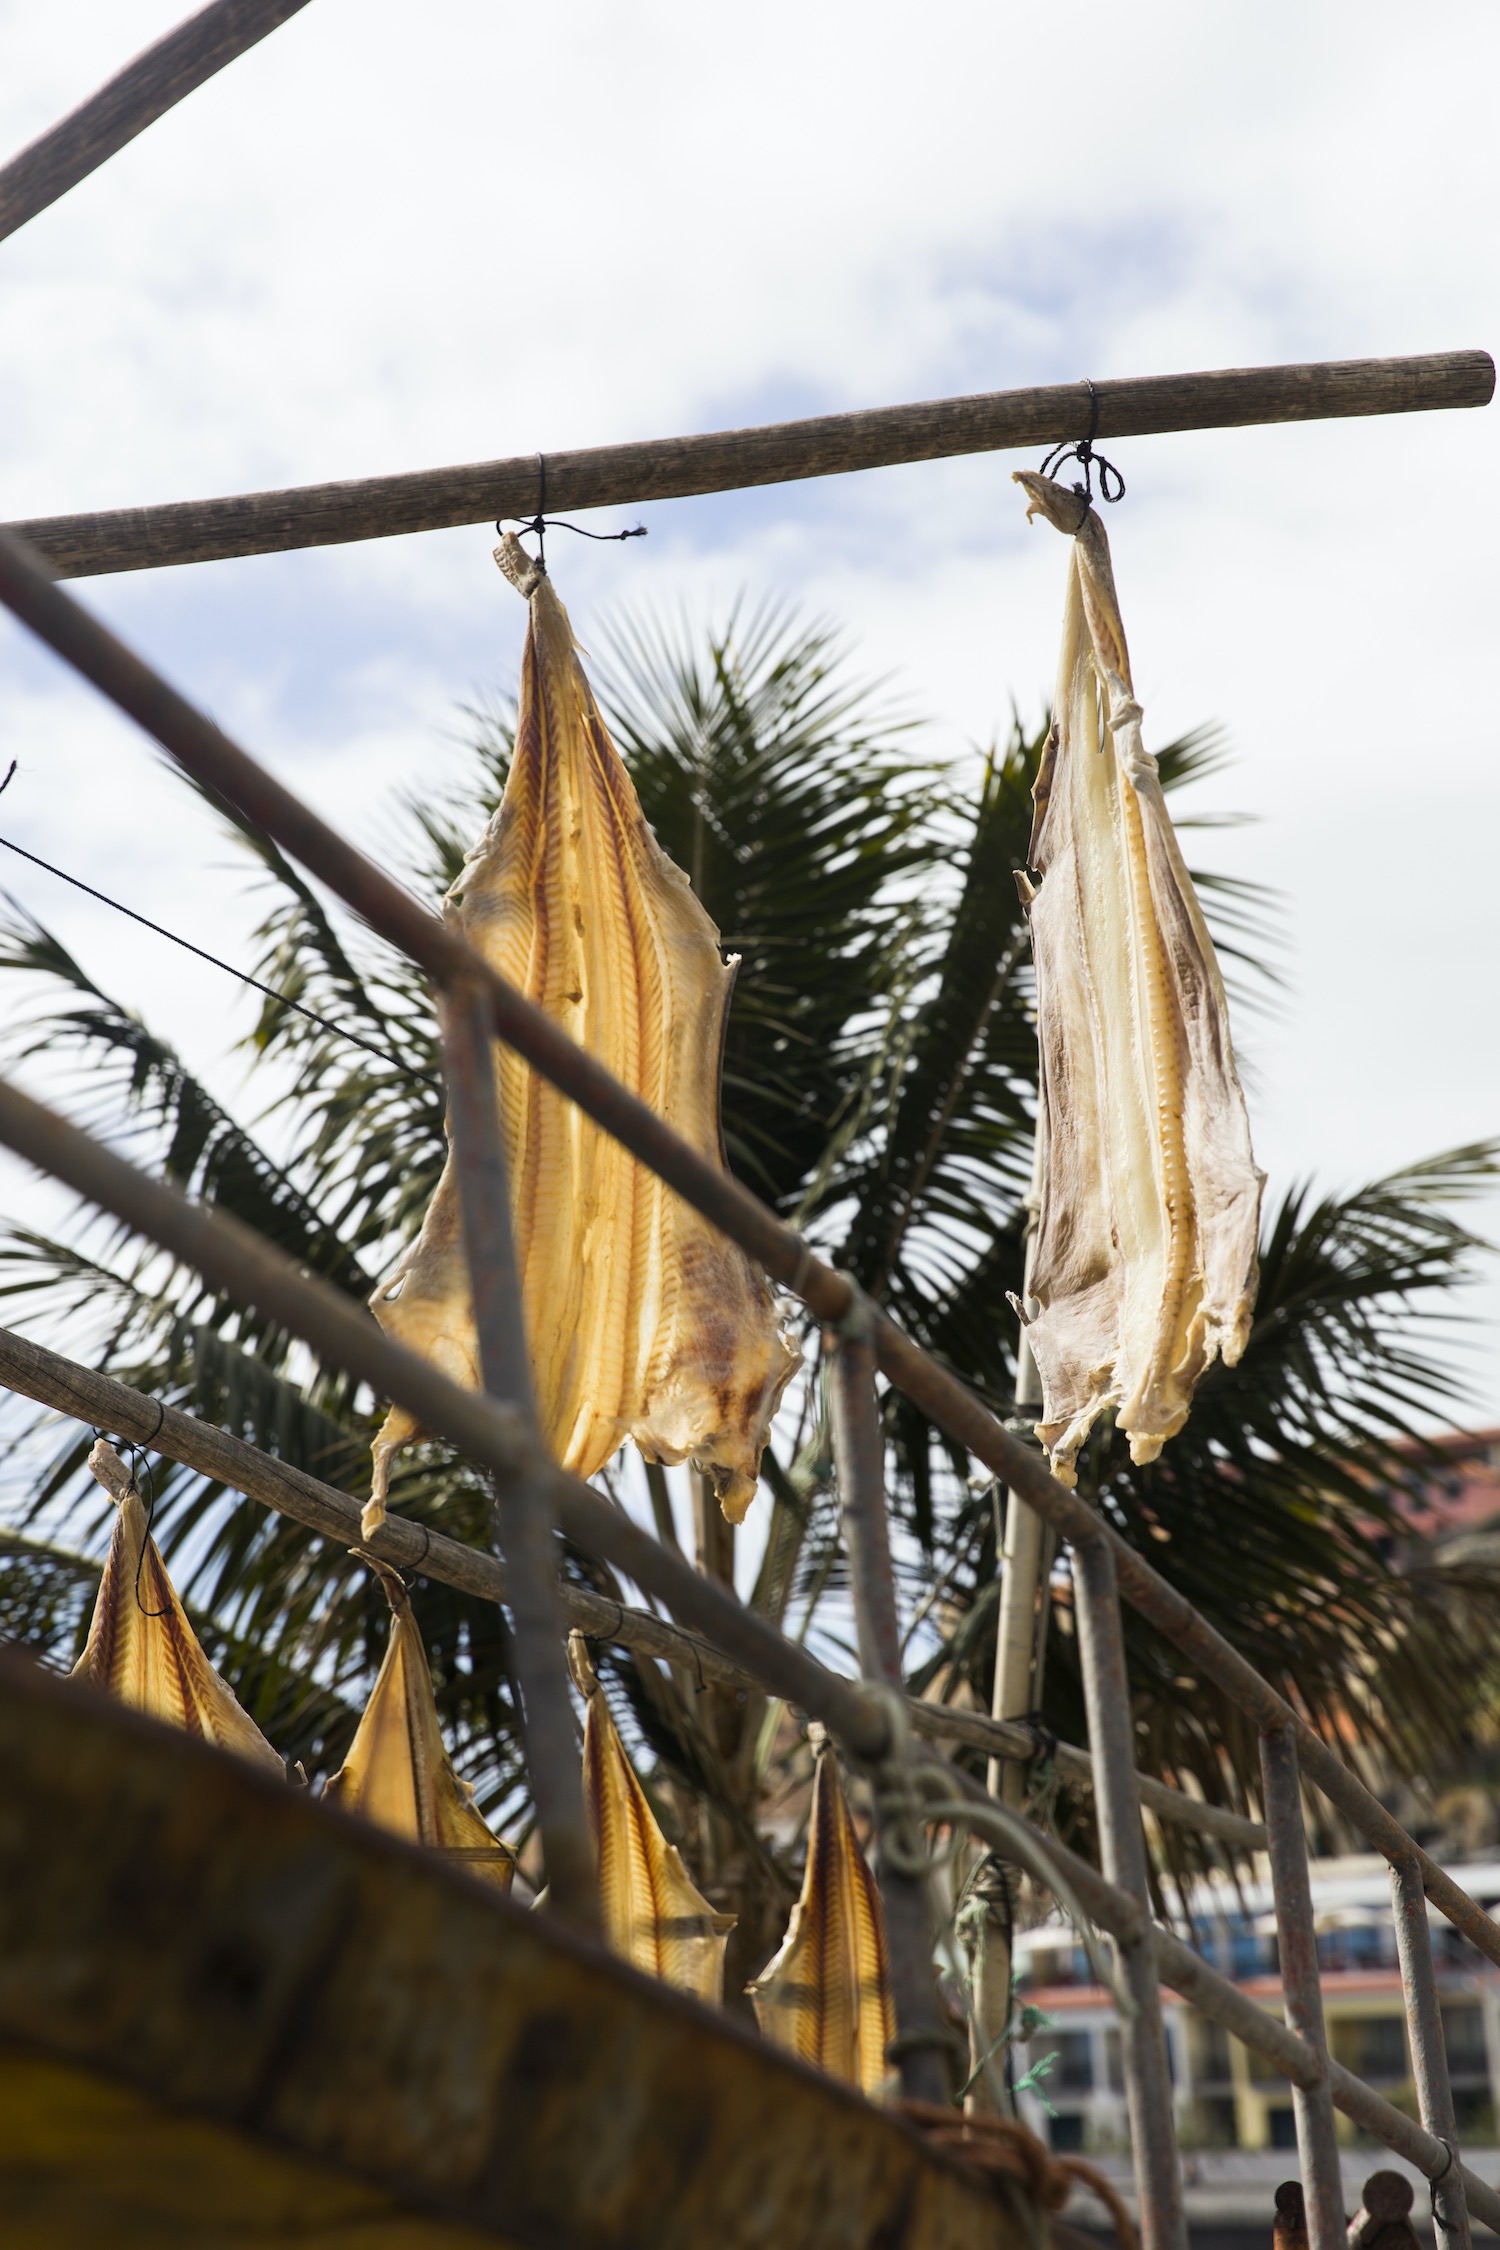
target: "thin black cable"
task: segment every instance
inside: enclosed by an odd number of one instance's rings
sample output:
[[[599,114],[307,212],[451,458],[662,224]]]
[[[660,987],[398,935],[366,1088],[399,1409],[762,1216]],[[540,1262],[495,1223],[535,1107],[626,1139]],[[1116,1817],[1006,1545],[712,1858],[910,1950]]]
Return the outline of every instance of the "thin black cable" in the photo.
[[[600,543],[614,543],[648,535],[648,527],[640,525],[611,534],[597,533],[563,519],[549,518],[545,511],[546,475],[544,454],[538,452],[538,505],[536,514],[530,519],[517,519],[519,535],[533,532],[538,538],[537,566],[545,572],[545,531],[560,528]],[[503,534],[504,519],[497,519],[495,529]]]
[[[1093,498],[1092,474],[1096,467],[1099,473],[1101,499],[1110,504],[1117,503],[1125,494],[1125,480],[1116,466],[1093,449],[1098,432],[1099,402],[1093,379],[1083,378],[1090,397],[1090,428],[1086,437],[1078,442],[1063,441],[1046,455],[1039,471],[1044,476],[1052,476],[1065,460],[1075,459],[1084,472],[1084,483],[1073,483],[1072,489],[1083,504],[1077,529],[1081,530]],[[1109,489],[1112,478],[1115,489]]]
[[[124,915],[316,1025],[393,1065],[404,1075],[437,1087],[442,1083],[436,1074],[412,1070],[401,1063],[390,1051],[331,1021],[141,914],[110,895],[99,890],[1,835],[1,846]],[[17,768],[13,759],[0,787],[3,794]]]

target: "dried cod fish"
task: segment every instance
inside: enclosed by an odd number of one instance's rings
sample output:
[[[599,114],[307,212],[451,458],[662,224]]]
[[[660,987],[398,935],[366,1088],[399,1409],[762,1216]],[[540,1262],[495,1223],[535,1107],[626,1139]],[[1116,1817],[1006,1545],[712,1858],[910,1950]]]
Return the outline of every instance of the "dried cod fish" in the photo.
[[[395,1572],[361,1552],[359,1558],[378,1574],[393,1613],[387,1652],[344,1764],[327,1785],[325,1798],[402,1836],[443,1852],[481,1878],[508,1892],[515,1872],[515,1854],[494,1836],[473,1803],[472,1794],[453,1768],[442,1739],[428,1661],[403,1583]]]
[[[606,1938],[613,1950],[638,1968],[709,2003],[722,2001],[724,1950],[736,1917],[717,1912],[692,1884],[676,1847],[666,1842],[623,1747],[580,1633],[569,1637],[569,1662],[586,1707],[582,1782],[597,1854],[601,1913]]]
[[[896,2031],[882,1910],[876,1883],[857,1838],[832,1751],[819,1744],[803,1884],[781,1949],[749,1990],[764,2035],[785,2050],[873,2096],[888,2075],[887,2048]]]
[[[1166,808],[1154,758],[1144,749],[1104,527],[1074,492],[1038,474],[1017,472],[1030,506],[1072,539],[1053,732],[1037,780],[1029,861],[1043,879],[1029,898],[1041,1045],[1041,1202],[1029,1292],[1041,1305],[1027,1329],[1044,1390],[1040,1433],[1058,1477],[1071,1485],[1077,1454],[1098,1414],[1112,1407],[1136,1463],[1150,1462],[1186,1421],[1195,1384],[1217,1354],[1232,1366],[1248,1341],[1258,1277],[1257,1242],[1261,1186],[1230,1041],[1225,994],[1213,946]]]
[[[72,1673],[139,1710],[284,1775],[284,1762],[237,1701],[231,1689],[209,1662],[187,1618],[147,1526],[146,1513],[129,1470],[108,1442],[99,1438],[89,1454],[88,1467],[117,1505],[118,1513],[85,1648]]]
[[[728,1520],[741,1522],[754,1495],[769,1422],[797,1359],[763,1274],[744,1256],[511,1051],[496,1048],[497,1079],[509,1165],[517,1256],[541,1427],[554,1456],[583,1477],[601,1468],[628,1435],[649,1460],[692,1462],[709,1476]],[[514,759],[500,810],[445,901],[448,915],[476,949],[705,1156],[723,1164],[719,1106],[722,1042],[735,965],[721,960],[717,931],[681,872],[658,846],[588,688],[566,612],[542,570],[509,534],[495,558],[530,605]],[[480,1384],[456,1183],[450,1157],[418,1238],[370,1301],[386,1331],[471,1388]],[[392,1453],[417,1433],[412,1417],[394,1407],[376,1441],[374,1487],[365,1536],[382,1517]]]

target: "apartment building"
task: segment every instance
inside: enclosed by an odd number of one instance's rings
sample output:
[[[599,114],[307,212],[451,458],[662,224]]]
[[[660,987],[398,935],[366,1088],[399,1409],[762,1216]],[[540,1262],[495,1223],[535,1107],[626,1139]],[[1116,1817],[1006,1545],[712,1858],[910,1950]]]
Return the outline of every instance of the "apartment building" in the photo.
[[[1042,2012],[1043,2022],[1015,2061],[1023,2119],[1060,2150],[1114,2151],[1128,2143],[1118,2021],[1108,1996],[1092,1979],[1086,1955],[1067,1926],[1049,1924],[1017,1936],[1016,1962],[1021,1998]],[[1313,1862],[1312,1889],[1329,2043],[1334,2056],[1402,2107],[1410,2098],[1411,2074],[1385,1862],[1372,1855]],[[1267,2063],[1170,1993],[1162,1994],[1180,2131],[1184,2148],[1289,2149],[1296,2146],[1290,2084]],[[1459,2131],[1471,2144],[1495,2145],[1500,2107],[1500,1974],[1433,1912],[1432,1937]],[[1281,1991],[1269,1880],[1242,1885],[1203,1884],[1190,1894],[1193,1942],[1210,1962],[1265,2008],[1280,2013]],[[1454,1876],[1493,1913],[1500,1904],[1499,1859],[1455,1866]],[[1339,2131],[1352,2145],[1355,2130],[1340,2117]]]

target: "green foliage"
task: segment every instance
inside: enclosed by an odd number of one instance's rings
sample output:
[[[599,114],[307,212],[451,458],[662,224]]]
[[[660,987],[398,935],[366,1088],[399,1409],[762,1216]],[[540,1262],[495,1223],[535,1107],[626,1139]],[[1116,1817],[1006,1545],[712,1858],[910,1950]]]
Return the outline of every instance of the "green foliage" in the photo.
[[[836,638],[765,606],[734,611],[717,631],[636,619],[601,637],[594,683],[655,830],[692,879],[740,966],[725,1055],[725,1141],[740,1176],[801,1225],[1000,1412],[1009,1412],[1037,1067],[1029,959],[1013,874],[1026,852],[1038,744],[1018,723],[968,780],[923,755],[911,728],[850,676]],[[1399,1442],[1458,1395],[1423,1330],[1424,1306],[1446,1307],[1477,1246],[1454,1211],[1495,1173],[1489,1146],[1438,1159],[1339,1200],[1294,1189],[1268,1218],[1257,1324],[1240,1367],[1206,1376],[1187,1427],[1158,1464],[1139,1470],[1107,1423],[1083,1455],[1081,1486],[1214,1624],[1292,1693],[1332,1740],[1357,1711],[1406,1773],[1444,1755],[1471,1712],[1474,1674],[1447,1595],[1386,1559],[1392,1491],[1413,1466]],[[85,1119],[362,1299],[424,1211],[445,1152],[435,1027],[421,978],[330,912],[275,847],[231,819],[252,876],[269,891],[256,974],[325,1024],[267,999],[245,1044],[267,1071],[282,1162],[39,926],[18,915],[0,935],[0,964],[34,996],[9,1051],[77,1059]],[[352,1493],[363,1488],[375,1404],[270,1324],[242,1316],[168,1261],[82,1220],[59,1241],[13,1230],[0,1241],[0,1297],[138,1387],[191,1408]],[[325,1774],[338,1762],[385,1639],[385,1597],[343,1551],[170,1464],[160,1464],[156,1527],[212,1655],[277,1744]],[[996,1607],[994,1496],[969,1484],[970,1464],[905,1401],[886,1399],[894,1501],[907,1592],[944,1588],[912,1635],[914,1681],[987,1699]],[[80,1474],[88,1437],[69,1431],[40,1459],[34,1429],[12,1438],[19,1542],[0,1550],[0,1625],[62,1663],[76,1651],[107,1504]],[[766,1466],[769,1536],[752,1599],[766,1614],[836,1650],[846,1629],[826,1417],[812,1336],[808,1381],[793,1392]],[[614,1653],[608,1674],[641,1739],[751,1858],[760,1853],[751,1812],[778,1714],[753,1698],[727,1732],[688,1683]],[[413,1593],[451,1743],[487,1808],[522,1806],[501,1620],[482,1604],[420,1579]],[[1194,1777],[1212,1800],[1250,1803],[1256,1790],[1254,1741],[1133,1619],[1129,1645],[1144,1764]],[[509,770],[510,711],[469,713],[470,764],[451,795],[399,807],[394,863],[418,894],[436,902],[481,834]],[[432,1446],[415,1450],[398,1475],[393,1504],[460,1537],[485,1538],[486,1493],[468,1467]],[[1230,968],[1264,1000],[1274,977],[1274,918],[1264,893],[1204,872],[1197,878]],[[1064,1583],[1060,1585],[1046,1708],[1065,1737],[1082,1729]],[[1199,732],[1162,753],[1166,786],[1206,779],[1223,759],[1215,737]],[[1466,1631],[1493,1624],[1493,1591],[1467,1587]],[[608,1572],[574,1556],[579,1575],[618,1596]],[[65,1546],[24,1543],[24,1527],[45,1525]]]

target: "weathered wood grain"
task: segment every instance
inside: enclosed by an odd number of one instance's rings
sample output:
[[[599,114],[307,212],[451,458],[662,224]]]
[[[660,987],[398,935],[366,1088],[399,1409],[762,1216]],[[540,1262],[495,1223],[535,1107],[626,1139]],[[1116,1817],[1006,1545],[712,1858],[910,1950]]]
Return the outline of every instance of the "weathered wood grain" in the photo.
[[[281,2214],[288,2239],[409,2249],[479,2237],[544,2250],[784,2250],[1022,2250],[1023,2226],[999,2201],[857,2095],[769,2049],[745,2031],[422,1851],[92,1692],[0,1656],[0,2087],[27,2127],[22,2146],[0,2129],[0,2200],[9,2244],[18,2207],[76,2203],[92,2184],[96,2243],[137,2243],[143,2208],[172,2203],[171,2165],[191,2159],[192,2226],[151,2239],[252,2244]],[[285,2182],[300,2168],[326,2184],[288,2214]]]
[[[987,451],[1037,448],[1086,435],[1091,417],[1086,383],[1038,387],[860,411],[745,429],[546,453],[545,492],[548,511],[558,513],[692,496]],[[8,524],[66,578],[160,567],[449,528],[535,513],[540,493],[539,455],[531,453],[489,462],[217,498],[31,520]],[[1486,351],[1471,350],[1408,358],[1304,364],[1098,381],[1099,440],[1166,432],[1483,406],[1494,393],[1494,363]]]
[[[195,89],[305,6],[308,0],[214,0],[131,61],[94,94],[0,168],[0,240],[8,237],[70,190]]]

